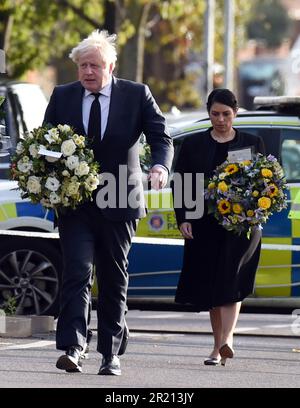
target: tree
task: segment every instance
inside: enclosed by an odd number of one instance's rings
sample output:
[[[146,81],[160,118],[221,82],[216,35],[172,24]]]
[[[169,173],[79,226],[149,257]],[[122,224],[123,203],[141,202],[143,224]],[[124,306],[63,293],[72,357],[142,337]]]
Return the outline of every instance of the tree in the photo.
[[[281,3],[280,0],[256,0],[253,4],[251,12],[251,16],[247,28],[248,37],[252,39],[263,40],[268,47],[276,47],[281,44],[291,24],[291,20],[288,15],[287,11]]]
[[[181,107],[199,105],[199,97],[195,84],[195,77],[202,74],[187,72],[186,67],[192,54],[202,54],[204,19],[206,0],[88,0],[51,0],[3,0],[0,4],[0,47],[6,50],[8,65],[8,73],[10,77],[20,77],[29,69],[42,67],[51,61],[64,55],[81,39],[96,28],[107,28],[118,33],[119,55],[116,74],[128,79],[149,82],[160,102],[163,102],[166,109],[173,105]],[[216,48],[216,61],[222,62],[224,26],[223,21],[223,0],[217,0]],[[235,0],[237,13],[236,18],[239,39],[241,37],[240,32],[249,4],[249,0]]]
[[[84,0],[53,0],[50,2],[47,0],[3,0],[0,4],[0,48],[5,50],[7,58],[7,72],[9,77],[17,78],[22,76],[28,70],[45,66],[51,59],[60,57],[83,37],[94,28],[102,28],[104,16],[103,1],[95,0],[90,0],[87,2]]]

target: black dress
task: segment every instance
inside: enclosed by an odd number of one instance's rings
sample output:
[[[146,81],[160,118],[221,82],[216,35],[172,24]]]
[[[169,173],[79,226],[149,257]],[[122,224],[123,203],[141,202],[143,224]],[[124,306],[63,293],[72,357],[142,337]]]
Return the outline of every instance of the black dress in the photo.
[[[199,311],[236,302],[241,301],[253,291],[255,276],[260,254],[261,231],[257,229],[248,240],[246,234],[240,236],[224,229],[212,215],[208,215],[206,208],[202,218],[195,220],[183,220],[182,215],[182,210],[175,210],[178,224],[184,221],[192,222],[192,226],[194,239],[185,240],[183,267],[179,280],[175,301],[179,303],[188,303],[194,305]],[[204,172],[205,178],[210,176],[214,168],[226,160],[228,149],[234,145],[245,146],[253,145],[256,151],[264,151],[261,139],[248,134],[245,142],[245,134],[236,133],[236,141],[227,143],[218,143],[211,138],[210,134],[206,135],[209,139],[205,143],[197,141],[188,141],[187,145],[182,150],[181,154],[189,157],[179,159],[177,168],[179,172],[191,171],[193,161],[198,171]],[[210,148],[211,158],[210,164],[201,168],[201,153],[197,158],[198,164],[195,160],[195,149],[203,147]],[[186,169],[184,163],[189,163]],[[208,154],[202,154],[203,158]]]

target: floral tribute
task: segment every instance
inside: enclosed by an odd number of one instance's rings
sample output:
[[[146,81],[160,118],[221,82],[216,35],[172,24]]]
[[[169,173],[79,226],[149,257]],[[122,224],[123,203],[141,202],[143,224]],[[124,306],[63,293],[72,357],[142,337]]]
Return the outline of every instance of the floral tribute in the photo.
[[[40,203],[47,208],[53,208],[57,215],[57,210],[67,207],[74,209],[80,204],[92,200],[92,193],[97,187],[99,183],[99,164],[94,161],[93,151],[86,146],[86,137],[76,134],[70,126],[60,124],[56,127],[47,126],[35,128],[32,132],[28,132],[24,139],[17,144],[16,152],[11,161],[11,170],[12,178],[18,182],[18,187],[21,191],[22,198],[28,198],[34,203]]]
[[[246,233],[248,238],[254,228],[262,228],[262,224],[266,223],[271,215],[275,212],[279,212],[283,209],[287,207],[287,197],[285,193],[287,187],[283,169],[275,157],[271,155],[265,156],[259,153],[257,153],[252,160],[233,163],[226,161],[215,169],[213,176],[209,179],[205,194],[208,206],[208,213],[212,214],[226,230],[239,234]]]

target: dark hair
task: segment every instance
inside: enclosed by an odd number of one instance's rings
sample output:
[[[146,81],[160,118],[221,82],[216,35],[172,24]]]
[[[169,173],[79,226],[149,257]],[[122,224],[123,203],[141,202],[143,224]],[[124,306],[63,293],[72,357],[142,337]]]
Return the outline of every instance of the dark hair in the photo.
[[[230,107],[235,111],[239,108],[238,107],[237,101],[235,96],[229,89],[223,88],[215,88],[209,95],[207,101],[207,110],[209,114],[211,108],[214,103],[220,103],[226,105]]]

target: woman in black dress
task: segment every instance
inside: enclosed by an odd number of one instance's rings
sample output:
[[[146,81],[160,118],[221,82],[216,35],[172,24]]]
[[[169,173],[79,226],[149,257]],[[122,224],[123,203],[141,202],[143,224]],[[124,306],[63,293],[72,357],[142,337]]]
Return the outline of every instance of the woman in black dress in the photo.
[[[186,219],[186,213],[191,210],[183,207],[175,209],[178,226],[185,240],[183,265],[177,289],[175,301],[184,304],[188,303],[197,307],[199,311],[209,310],[212,329],[214,337],[214,347],[209,357],[203,362],[207,365],[217,365],[221,362],[224,366],[227,358],[232,358],[234,354],[233,347],[233,334],[240,311],[241,301],[253,291],[254,281],[260,253],[261,233],[259,229],[255,230],[249,240],[246,234],[239,236],[223,228],[213,216],[207,214],[207,208],[205,204],[203,217],[196,219]],[[196,188],[195,183],[196,173],[204,173],[204,181],[209,178],[215,168],[226,160],[228,151],[250,147],[256,152],[264,153],[264,146],[260,137],[238,131],[231,126],[238,110],[235,95],[227,89],[215,89],[208,97],[207,108],[212,125],[206,132],[197,134],[184,140],[174,171],[183,177],[184,173],[193,173],[193,195]],[[176,186],[173,186],[173,194],[176,195]],[[185,190],[183,180],[182,192]]]

